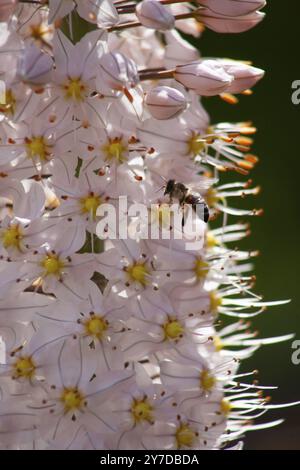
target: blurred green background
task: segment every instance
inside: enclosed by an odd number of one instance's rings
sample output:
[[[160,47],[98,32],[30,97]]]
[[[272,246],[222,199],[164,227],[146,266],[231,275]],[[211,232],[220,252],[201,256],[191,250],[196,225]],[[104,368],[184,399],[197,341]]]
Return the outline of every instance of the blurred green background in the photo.
[[[283,299],[291,298],[292,302],[288,305],[273,308],[268,310],[253,322],[263,337],[295,332],[296,338],[300,340],[300,288],[299,281],[300,253],[298,245],[300,238],[299,197],[300,182],[299,178],[300,162],[299,142],[300,126],[300,106],[293,105],[291,99],[291,85],[294,80],[300,79],[300,61],[299,36],[300,6],[299,0],[280,1],[276,0],[269,0],[268,5],[265,9],[267,16],[261,24],[252,30],[238,35],[223,35],[205,31],[202,38],[196,44],[201,50],[203,56],[228,57],[235,59],[252,60],[253,64],[266,70],[266,77],[254,90],[253,97],[241,97],[239,106],[231,106],[215,98],[205,100],[204,104],[211,114],[212,122],[229,121],[252,120],[259,131],[256,136],[253,151],[260,156],[260,163],[251,174],[251,178],[263,188],[262,192],[256,199],[246,198],[247,207],[263,207],[265,211],[264,217],[251,219],[252,236],[245,241],[243,247],[261,249],[261,256],[255,260],[257,280],[256,292],[263,293],[266,300]],[[279,403],[300,400],[300,366],[293,365],[291,361],[291,341],[277,345],[265,346],[243,365],[243,370],[260,369],[259,382],[266,385],[278,385],[279,389],[271,393],[273,402]],[[247,434],[246,449],[300,449],[300,406],[294,408],[272,411],[266,417],[271,419],[286,418],[285,423],[276,428]],[[228,175],[223,175],[225,182]]]

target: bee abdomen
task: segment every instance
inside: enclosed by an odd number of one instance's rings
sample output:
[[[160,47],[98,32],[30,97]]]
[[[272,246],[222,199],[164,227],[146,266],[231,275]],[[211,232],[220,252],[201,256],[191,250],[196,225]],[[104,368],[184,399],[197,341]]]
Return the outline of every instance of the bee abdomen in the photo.
[[[196,196],[191,194],[186,197],[185,202],[187,204],[191,204],[192,208],[202,220],[206,223],[208,222],[209,218],[209,209],[203,198],[200,196]]]

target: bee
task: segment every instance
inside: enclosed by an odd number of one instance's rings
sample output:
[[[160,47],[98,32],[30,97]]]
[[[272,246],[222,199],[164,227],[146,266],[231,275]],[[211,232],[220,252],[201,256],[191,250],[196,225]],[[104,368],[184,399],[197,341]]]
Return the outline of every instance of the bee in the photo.
[[[206,203],[203,198],[199,193],[193,192],[186,186],[183,183],[177,182],[173,179],[167,181],[165,188],[164,195],[169,195],[171,203],[173,199],[177,199],[179,203],[184,209],[185,204],[191,205],[192,209],[203,219],[206,224],[209,219],[209,209]],[[182,226],[186,225],[185,224],[185,218],[183,213]],[[202,209],[200,212],[197,210],[199,205],[201,205]]]

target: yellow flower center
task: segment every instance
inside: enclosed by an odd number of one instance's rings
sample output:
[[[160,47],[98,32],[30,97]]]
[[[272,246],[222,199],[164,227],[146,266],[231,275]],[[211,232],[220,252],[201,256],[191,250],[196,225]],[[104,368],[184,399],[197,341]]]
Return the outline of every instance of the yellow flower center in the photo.
[[[12,91],[13,90],[7,89],[0,97],[0,112],[9,114],[13,115],[15,111],[16,105],[16,99]]]
[[[222,305],[222,298],[215,292],[211,292],[209,293],[210,299],[210,310],[213,314],[217,314],[218,312],[219,307]]]
[[[164,332],[165,336],[165,339],[175,340],[181,338],[184,332],[184,328],[180,322],[176,320],[172,319],[171,318],[168,322],[163,325]]]
[[[4,231],[1,235],[3,245],[5,249],[10,248],[15,248],[20,249],[20,241],[22,237],[22,234],[19,226],[17,225],[12,225]]]
[[[45,275],[54,275],[58,276],[61,274],[62,270],[64,267],[64,263],[62,260],[61,261],[57,255],[47,255],[44,259],[41,264],[44,269],[45,269]]]
[[[207,275],[209,271],[209,263],[201,259],[197,259],[195,262],[194,269],[195,274],[198,280],[204,279]]]
[[[98,207],[101,205],[101,200],[100,196],[96,196],[92,194],[90,194],[90,195],[86,197],[81,199],[80,201],[83,213],[88,213],[92,215],[93,219],[94,220],[95,220]]]
[[[108,324],[108,322],[100,316],[94,316],[90,319],[84,324],[86,333],[90,336],[93,336],[99,339],[103,336],[103,333],[107,330]]]
[[[176,437],[177,448],[180,449],[183,447],[187,447],[190,448],[192,447],[194,443],[196,438],[196,434],[194,430],[187,424],[181,424],[178,428],[175,435]]]
[[[216,378],[207,370],[203,370],[201,373],[200,377],[200,381],[201,387],[205,392],[210,392],[215,385],[216,383]]]
[[[66,412],[73,410],[80,409],[82,405],[84,398],[85,397],[81,394],[77,388],[65,388],[62,393],[61,396],[61,400],[63,403]]]
[[[131,408],[131,412],[134,419],[136,423],[142,422],[143,421],[152,422],[153,420],[152,414],[153,410],[153,408],[146,398],[142,400],[134,400]]]
[[[221,412],[226,416],[228,416],[230,413],[232,409],[232,406],[229,400],[223,399],[222,398],[220,409],[221,407]]]
[[[219,242],[209,230],[206,234],[206,247],[209,249],[211,249],[219,245]]]
[[[201,153],[205,148],[205,142],[200,136],[198,133],[193,132],[191,136],[188,140],[187,142],[188,148],[188,153],[191,154],[195,157]]]
[[[64,87],[65,93],[65,99],[67,100],[80,101],[84,101],[85,85],[81,82],[80,78],[70,78]]]
[[[14,370],[14,377],[18,378],[22,377],[27,379],[32,378],[35,373],[35,365],[31,357],[29,356],[25,356],[23,357],[19,357],[13,366]]]
[[[224,346],[219,336],[215,336],[213,340],[213,343],[216,351],[218,352],[222,350]]]
[[[32,159],[38,156],[41,161],[45,161],[49,155],[47,145],[43,136],[38,136],[30,139],[26,139],[26,145],[25,143],[27,153],[27,157]]]
[[[31,37],[37,40],[43,39],[43,36],[47,35],[50,31],[44,24],[40,23],[40,24],[31,25],[30,28],[31,33]]]
[[[129,276],[131,280],[139,283],[144,286],[146,286],[148,282],[148,277],[150,273],[149,269],[146,267],[145,263],[141,264],[142,263],[137,263],[132,265],[131,265],[126,268],[126,271]]]
[[[109,142],[102,147],[102,149],[106,156],[105,159],[107,161],[114,161],[119,164],[123,163],[126,159],[126,155],[125,155],[128,150],[128,145],[124,142],[122,138],[121,137],[119,138],[109,139]]]

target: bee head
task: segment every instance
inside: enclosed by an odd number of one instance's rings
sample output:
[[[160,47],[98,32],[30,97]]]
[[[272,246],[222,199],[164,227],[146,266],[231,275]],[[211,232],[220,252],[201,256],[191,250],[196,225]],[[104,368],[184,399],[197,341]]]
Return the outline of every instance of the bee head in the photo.
[[[168,181],[165,188],[164,195],[171,194],[173,192],[175,185],[175,180],[171,179],[172,180],[168,180]]]

